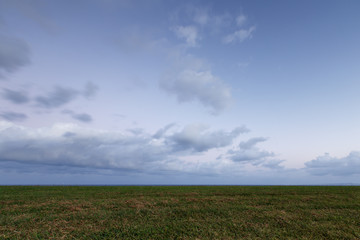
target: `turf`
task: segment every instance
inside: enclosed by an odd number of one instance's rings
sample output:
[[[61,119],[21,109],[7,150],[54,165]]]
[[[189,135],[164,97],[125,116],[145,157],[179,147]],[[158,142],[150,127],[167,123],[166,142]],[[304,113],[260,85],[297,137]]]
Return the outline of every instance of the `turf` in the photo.
[[[50,186],[0,186],[0,239],[360,239],[360,187],[330,186]]]

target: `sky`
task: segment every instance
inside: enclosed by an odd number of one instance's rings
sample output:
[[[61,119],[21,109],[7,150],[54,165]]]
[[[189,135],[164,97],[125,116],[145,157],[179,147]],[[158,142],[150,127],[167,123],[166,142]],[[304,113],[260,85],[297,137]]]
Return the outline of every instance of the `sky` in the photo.
[[[335,184],[360,184],[360,14],[360,2],[356,0],[342,1],[325,0],[313,1],[249,1],[104,0],[51,1],[41,0],[0,0],[0,185],[26,184],[73,185],[189,184],[282,185]]]

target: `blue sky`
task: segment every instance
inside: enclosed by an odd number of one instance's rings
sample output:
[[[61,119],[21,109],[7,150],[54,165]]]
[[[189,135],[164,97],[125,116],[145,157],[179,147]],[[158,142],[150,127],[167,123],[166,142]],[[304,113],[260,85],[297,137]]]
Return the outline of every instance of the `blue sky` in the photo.
[[[360,101],[360,28],[359,1],[353,1],[133,1],[123,0],[85,1],[1,0],[0,5],[0,184],[318,184],[359,183],[360,167],[360,114],[358,110]]]

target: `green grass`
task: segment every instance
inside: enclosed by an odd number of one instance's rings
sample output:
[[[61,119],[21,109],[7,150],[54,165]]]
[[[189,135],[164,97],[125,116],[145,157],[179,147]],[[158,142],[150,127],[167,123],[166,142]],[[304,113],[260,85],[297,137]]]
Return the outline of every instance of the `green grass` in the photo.
[[[360,239],[360,187],[270,186],[104,186],[53,186],[1,186],[0,191],[0,239]]]

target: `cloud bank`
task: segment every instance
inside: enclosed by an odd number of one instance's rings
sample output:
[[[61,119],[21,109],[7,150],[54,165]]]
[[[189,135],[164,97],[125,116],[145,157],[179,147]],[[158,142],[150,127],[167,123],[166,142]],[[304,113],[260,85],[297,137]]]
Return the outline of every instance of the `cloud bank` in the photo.
[[[9,162],[53,166],[102,169],[148,172],[153,173],[165,171],[196,171],[200,163],[181,159],[185,156],[197,156],[197,154],[231,145],[239,135],[248,131],[247,127],[241,127],[228,131],[221,130],[211,131],[200,124],[188,125],[181,129],[171,129],[172,125],[168,125],[153,134],[149,134],[142,131],[137,131],[130,134],[82,128],[73,124],[56,124],[50,127],[38,128],[29,128],[3,121],[0,124],[0,162]],[[215,163],[203,162],[205,167]],[[216,164],[221,164],[221,160],[218,160]]]
[[[314,175],[326,175],[343,176],[347,176],[351,175],[360,174],[360,151],[351,151],[348,156],[341,158],[332,157],[328,154],[324,154],[323,156],[320,156],[313,160],[305,163],[306,168],[305,169]]]

